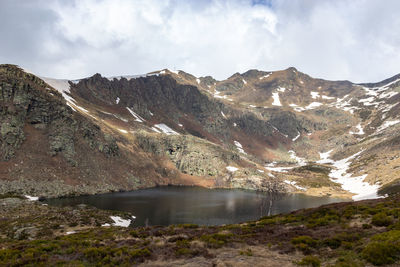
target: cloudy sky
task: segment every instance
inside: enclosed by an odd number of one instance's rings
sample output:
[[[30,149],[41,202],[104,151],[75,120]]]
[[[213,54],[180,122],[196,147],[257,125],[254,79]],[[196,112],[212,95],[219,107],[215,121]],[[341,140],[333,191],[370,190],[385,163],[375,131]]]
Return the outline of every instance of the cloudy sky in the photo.
[[[240,0],[234,1],[212,0],[31,0],[0,0],[0,62],[17,64],[39,75],[53,77],[74,79],[88,76],[98,72],[105,76],[144,73],[165,68],[184,70],[197,76],[210,75],[222,80],[237,72],[242,72],[254,68],[267,71],[282,69],[292,66],[315,77],[330,79],[347,79],[355,82],[378,81],[400,72],[400,0],[265,0]]]

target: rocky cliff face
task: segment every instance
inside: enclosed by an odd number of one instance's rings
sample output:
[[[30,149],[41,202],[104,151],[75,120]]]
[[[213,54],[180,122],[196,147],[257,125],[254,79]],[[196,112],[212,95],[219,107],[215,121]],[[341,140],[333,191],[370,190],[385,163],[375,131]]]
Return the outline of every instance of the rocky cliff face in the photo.
[[[8,160],[12,158],[25,139],[24,127],[32,127],[43,132],[48,139],[49,145],[48,151],[51,157],[61,153],[72,166],[77,164],[74,158],[75,152],[75,144],[78,139],[82,138],[91,149],[98,150],[103,153],[108,157],[118,156],[119,152],[118,147],[112,136],[104,135],[96,125],[92,124],[85,118],[81,116],[73,114],[72,108],[67,107],[63,98],[60,93],[48,87],[44,81],[31,74],[25,73],[15,66],[7,65],[0,68],[0,75],[1,111],[0,115],[1,125],[1,154],[3,160]]]
[[[78,193],[91,193],[133,189],[143,186],[168,183],[170,178],[179,178],[177,175],[163,171],[163,165],[159,163],[152,163],[153,159],[147,159],[126,149],[121,150],[117,142],[117,136],[110,132],[104,131],[88,117],[84,116],[66,105],[66,101],[59,92],[47,84],[43,80],[12,65],[1,65],[0,70],[0,119],[1,125],[0,134],[1,158],[0,177],[2,181],[0,192],[13,191],[24,193],[54,196]],[[147,170],[150,163],[152,169],[143,174],[142,170]]]

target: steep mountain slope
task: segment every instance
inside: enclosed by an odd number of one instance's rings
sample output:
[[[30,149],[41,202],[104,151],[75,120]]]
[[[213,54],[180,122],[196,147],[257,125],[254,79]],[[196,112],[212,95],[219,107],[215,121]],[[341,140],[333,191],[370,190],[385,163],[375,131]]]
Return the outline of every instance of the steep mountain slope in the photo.
[[[57,196],[71,194],[82,194],[134,189],[158,185],[177,184],[194,184],[206,186],[215,186],[218,177],[211,175],[211,180],[197,176],[201,171],[189,175],[180,172],[163,153],[157,154],[146,148],[141,141],[135,142],[135,137],[129,134],[125,126],[113,123],[130,123],[122,116],[134,118],[133,126],[141,117],[134,117],[136,113],[129,109],[118,110],[113,113],[111,121],[107,120],[111,113],[104,112],[97,114],[89,107],[83,108],[66,92],[59,93],[53,86],[68,91],[68,81],[45,79],[49,83],[12,65],[0,65],[1,111],[1,136],[0,141],[2,162],[0,166],[1,192],[13,192],[46,196]],[[240,159],[238,155],[206,141],[193,137],[190,142],[213,152],[209,157],[215,157],[215,150],[226,156],[220,159],[224,171],[222,175],[231,177],[230,172],[224,168],[231,164],[244,167],[253,165]],[[227,187],[231,185],[223,180],[217,183]],[[160,124],[159,131],[165,130],[167,126]],[[180,145],[181,139],[173,142]],[[151,133],[147,138],[142,140],[150,140]],[[137,130],[142,129],[138,124]],[[87,102],[87,105],[96,106]]]
[[[315,195],[353,196],[359,198],[376,197],[378,188],[396,186],[400,177],[399,141],[400,75],[375,84],[355,84],[348,81],[329,81],[313,78],[293,68],[272,72],[252,70],[242,74],[237,73],[222,82],[210,77],[196,77],[182,71],[163,70],[143,75],[105,78],[98,74],[88,78],[72,81],[36,77],[10,65],[2,65],[1,89],[2,93],[2,134],[1,138],[3,164],[1,175],[3,180],[21,181],[17,169],[9,167],[18,163],[22,171],[32,168],[35,156],[40,154],[43,170],[58,158],[64,162],[66,170],[75,170],[66,176],[50,168],[45,180],[60,181],[59,188],[73,180],[76,186],[85,183],[84,189],[67,189],[68,193],[126,190],[159,184],[194,184],[213,187],[233,187],[277,191],[297,191]],[[28,102],[16,111],[22,91],[12,89],[14,83],[34,88]],[[36,140],[43,143],[38,151],[32,152],[30,159],[26,159],[27,153],[35,147],[28,137],[31,129],[37,132]],[[17,124],[13,122],[13,113],[18,114]],[[40,195],[49,195],[42,189],[37,189]],[[15,187],[15,183],[9,187],[2,189],[8,191]],[[40,167],[33,170],[40,173]]]

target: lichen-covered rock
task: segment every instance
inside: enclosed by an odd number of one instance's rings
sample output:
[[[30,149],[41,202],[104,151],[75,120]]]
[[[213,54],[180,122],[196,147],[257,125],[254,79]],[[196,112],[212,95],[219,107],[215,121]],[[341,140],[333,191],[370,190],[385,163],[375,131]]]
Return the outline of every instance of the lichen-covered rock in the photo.
[[[77,162],[75,158],[75,145],[78,139],[82,137],[92,149],[96,149],[108,156],[119,156],[119,149],[114,139],[110,136],[105,136],[101,131],[99,127],[90,122],[85,118],[75,116],[70,108],[66,106],[65,101],[57,91],[52,89],[42,80],[31,74],[25,72],[16,66],[12,65],[0,65],[0,120],[1,124],[0,131],[0,159],[6,161],[12,158],[25,139],[24,128],[26,124],[35,125],[47,134],[49,141],[49,154],[54,156],[61,153],[72,166],[76,166]]]
[[[236,153],[224,149],[216,145],[196,137],[185,135],[157,135],[141,132],[136,135],[136,141],[141,149],[162,156],[166,156],[171,159],[179,170],[190,175],[205,176],[205,177],[221,175],[227,165],[240,159],[240,156]]]

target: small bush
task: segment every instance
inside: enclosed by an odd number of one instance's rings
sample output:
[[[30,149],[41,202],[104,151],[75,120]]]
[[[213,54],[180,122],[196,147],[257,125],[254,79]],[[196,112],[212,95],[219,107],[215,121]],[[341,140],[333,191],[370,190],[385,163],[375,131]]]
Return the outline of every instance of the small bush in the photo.
[[[371,223],[376,226],[389,226],[393,221],[392,217],[386,215],[386,213],[381,212],[376,214],[372,217],[372,221]]]
[[[299,263],[298,261],[298,265],[308,266],[317,267],[321,266],[321,262],[319,258],[314,256],[308,255],[310,256],[305,256]]]
[[[134,258],[147,257],[151,255],[151,251],[147,248],[142,248],[144,249],[138,249],[134,250],[129,253],[132,258]]]
[[[291,242],[295,247],[303,252],[303,253],[308,254],[312,252],[312,248],[314,248],[316,247],[318,243],[317,240],[314,239],[308,236],[300,236],[292,239]]]
[[[325,239],[323,243],[326,246],[330,247],[332,249],[336,249],[340,247],[342,242],[339,238],[335,237],[333,238]]]
[[[295,245],[301,244],[305,244],[311,247],[316,247],[318,241],[309,236],[299,236],[294,238],[291,241],[292,244]]]
[[[390,231],[384,233],[378,234],[372,237],[372,242],[370,243],[363,249],[362,254],[363,258],[375,265],[379,265],[390,264],[395,262],[400,259],[400,230],[394,230]]]
[[[217,248],[221,247],[228,242],[233,235],[234,234],[220,234],[216,233],[218,234],[204,235],[199,238],[206,243],[209,247]]]
[[[396,263],[394,262],[398,259],[399,249],[399,248],[392,244],[388,242],[372,242],[365,247],[362,252],[362,257],[369,262],[375,265],[382,265]]]

